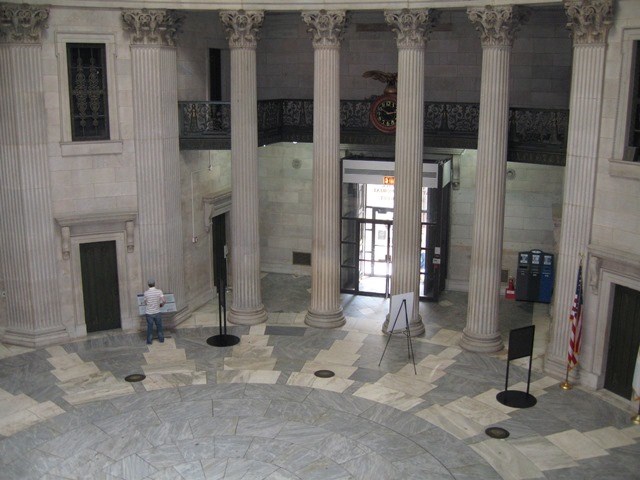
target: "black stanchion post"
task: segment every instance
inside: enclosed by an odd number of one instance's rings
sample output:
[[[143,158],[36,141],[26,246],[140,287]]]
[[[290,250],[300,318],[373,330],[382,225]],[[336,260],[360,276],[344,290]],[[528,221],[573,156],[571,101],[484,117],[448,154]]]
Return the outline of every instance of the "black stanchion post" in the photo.
[[[236,345],[240,342],[240,338],[234,335],[227,334],[226,309],[226,282],[221,278],[218,282],[218,292],[219,314],[219,334],[209,337],[206,341],[208,345],[219,347],[224,347]]]
[[[224,290],[222,290],[220,282],[222,281],[220,279],[217,287],[218,293],[219,326],[219,333],[222,334],[223,332],[222,314]]]
[[[528,408],[534,406],[537,402],[536,398],[529,393],[532,363],[533,345],[535,330],[535,325],[511,330],[509,336],[509,344],[505,384],[505,390],[496,395],[497,401],[505,405],[516,408]],[[509,368],[510,361],[516,359],[521,358],[529,355],[529,367],[526,392],[513,390],[509,392],[508,388]]]

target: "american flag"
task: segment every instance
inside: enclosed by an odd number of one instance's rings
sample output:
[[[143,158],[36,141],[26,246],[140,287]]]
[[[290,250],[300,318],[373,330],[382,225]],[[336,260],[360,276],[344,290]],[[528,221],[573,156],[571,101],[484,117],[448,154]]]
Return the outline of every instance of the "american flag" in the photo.
[[[568,354],[568,365],[570,369],[577,365],[577,355],[579,354],[582,329],[582,307],[583,303],[582,286],[582,264],[579,265],[576,289],[569,319],[571,324]]]

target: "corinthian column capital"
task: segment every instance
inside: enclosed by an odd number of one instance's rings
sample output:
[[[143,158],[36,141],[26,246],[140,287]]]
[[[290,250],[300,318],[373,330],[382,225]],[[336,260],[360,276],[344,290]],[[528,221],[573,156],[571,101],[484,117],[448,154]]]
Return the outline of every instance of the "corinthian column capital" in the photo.
[[[122,11],[122,19],[124,26],[124,30],[133,33],[131,44],[139,44],[162,45],[175,46],[178,31],[184,19],[184,17],[171,10],[145,9],[128,9]]]
[[[397,48],[423,48],[433,27],[434,27],[441,13],[433,9],[428,9],[414,10],[405,9],[398,11],[384,11],[385,21],[391,26],[397,38]]]
[[[528,19],[529,13],[527,9],[516,6],[487,6],[485,7],[471,7],[467,9],[467,13],[470,20],[475,26],[476,30],[480,33],[481,42],[483,46],[512,46],[515,35],[522,24]]]
[[[597,44],[606,43],[607,34],[612,24],[613,10],[613,0],[567,0],[564,4],[569,21],[566,26],[572,31],[574,44]]]
[[[305,12],[301,14],[303,21],[310,27],[306,30],[313,34],[313,44],[314,48],[323,47],[338,47],[347,24],[347,17],[345,11],[331,11],[321,10],[316,12]]]
[[[49,16],[49,9],[45,7],[32,6],[28,4],[9,4],[5,3],[0,5],[0,41],[4,43],[40,43],[41,34],[48,26],[46,22]]]
[[[227,33],[230,48],[256,48],[259,37],[259,30],[263,24],[264,15],[264,11],[249,11],[239,10],[237,11],[224,11],[220,12],[220,19]]]

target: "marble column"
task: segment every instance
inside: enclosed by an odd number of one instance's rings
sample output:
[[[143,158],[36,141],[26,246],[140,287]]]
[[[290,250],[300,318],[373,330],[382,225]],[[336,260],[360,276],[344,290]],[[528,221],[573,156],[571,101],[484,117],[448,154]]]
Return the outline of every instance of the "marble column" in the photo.
[[[472,244],[467,321],[460,344],[466,350],[477,352],[494,352],[504,348],[499,328],[498,310],[500,291],[501,262],[503,239],[509,104],[509,62],[514,36],[524,18],[524,10],[511,6],[486,7],[467,9],[469,18],[479,32],[483,50],[482,61],[479,126],[476,176],[476,192]]]
[[[0,9],[0,201],[2,208],[0,218],[0,266],[5,285],[7,322],[2,340],[7,343],[35,347],[55,343],[68,338],[62,319],[57,277],[57,261],[60,257],[60,250],[57,246],[51,203],[50,174],[48,162],[46,114],[42,81],[41,32],[47,27],[48,9],[24,4],[1,4]]]
[[[154,278],[158,287],[175,295],[178,312],[176,322],[187,313],[184,281],[180,171],[177,84],[176,33],[184,18],[169,10],[143,10],[123,10],[122,17],[124,30],[131,33],[131,57],[133,84],[132,94],[134,119],[138,213],[142,278],[145,286],[148,278]]]
[[[263,23],[264,13],[260,11],[248,11],[241,10],[220,12],[220,19],[226,30],[231,52],[231,152],[232,174],[231,239],[231,264],[233,289],[232,302],[227,319],[232,323],[247,325],[252,325],[265,322],[268,316],[261,300],[258,183],[257,93],[256,74],[256,49],[259,29]]]
[[[572,31],[573,45],[572,79],[570,97],[570,111],[563,195],[563,206],[560,238],[556,266],[556,273],[553,300],[553,317],[544,364],[545,371],[562,377],[566,371],[570,324],[568,320],[576,286],[577,273],[581,254],[586,257],[591,230],[599,144],[599,130],[602,106],[607,36],[613,17],[612,0],[572,0],[564,2],[569,21],[568,26]]]
[[[419,335],[426,331],[418,311],[420,291],[419,286],[421,221],[424,107],[425,45],[429,34],[438,17],[438,12],[431,10],[404,10],[399,11],[385,11],[385,19],[396,35],[398,54],[397,107],[396,128],[393,245],[392,249],[393,268],[391,280],[391,295],[414,292],[413,316],[409,320],[409,327],[412,335]],[[383,331],[387,331],[388,317],[383,324]]]
[[[324,11],[303,13],[302,17],[313,36],[314,58],[313,161],[313,206],[312,277],[311,301],[305,320],[306,324],[314,327],[325,328],[339,327],[345,323],[340,296],[340,205],[341,199],[340,176],[340,80],[340,40],[346,23],[346,11]]]

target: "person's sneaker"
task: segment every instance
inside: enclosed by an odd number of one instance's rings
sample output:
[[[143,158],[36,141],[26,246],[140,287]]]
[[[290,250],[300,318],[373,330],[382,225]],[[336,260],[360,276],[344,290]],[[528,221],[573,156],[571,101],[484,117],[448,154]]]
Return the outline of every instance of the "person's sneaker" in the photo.
[[[164,339],[162,339],[158,341],[161,343],[164,343]]]
[[[153,343],[151,342],[146,342],[147,345],[151,345]]]

